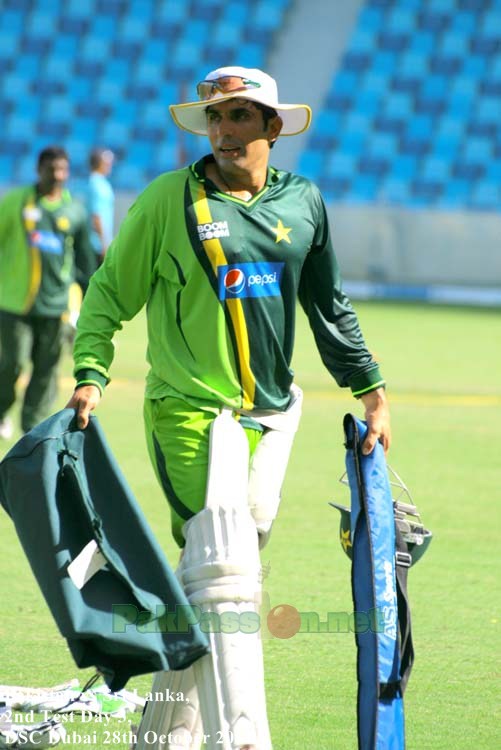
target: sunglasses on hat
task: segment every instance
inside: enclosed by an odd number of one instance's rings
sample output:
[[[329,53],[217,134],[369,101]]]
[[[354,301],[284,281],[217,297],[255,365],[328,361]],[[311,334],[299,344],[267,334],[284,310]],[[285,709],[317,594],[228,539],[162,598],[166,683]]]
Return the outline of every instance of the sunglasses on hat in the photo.
[[[260,88],[262,84],[237,76],[226,76],[213,80],[205,80],[198,83],[197,88],[197,92],[198,96],[201,101],[206,101],[212,98],[217,92],[225,94],[252,89]]]

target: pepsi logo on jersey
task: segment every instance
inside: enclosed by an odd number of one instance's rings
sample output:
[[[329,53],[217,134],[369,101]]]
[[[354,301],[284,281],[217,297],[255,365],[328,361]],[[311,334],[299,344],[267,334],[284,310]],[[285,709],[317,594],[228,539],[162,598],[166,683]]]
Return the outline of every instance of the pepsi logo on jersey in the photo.
[[[218,288],[220,300],[235,298],[281,296],[280,284],[284,263],[252,262],[218,266]]]

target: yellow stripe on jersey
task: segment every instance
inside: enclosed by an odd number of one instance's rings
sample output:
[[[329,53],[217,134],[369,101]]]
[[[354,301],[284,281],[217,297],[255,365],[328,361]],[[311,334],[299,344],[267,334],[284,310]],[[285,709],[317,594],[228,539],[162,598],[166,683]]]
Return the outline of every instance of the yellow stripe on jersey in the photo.
[[[28,290],[24,308],[24,312],[28,312],[31,308],[39,291],[42,275],[42,263],[40,250],[34,245],[29,242],[30,265],[30,277]],[[30,200],[26,205],[23,212],[25,229],[28,235],[28,242],[29,240],[29,233],[36,228],[36,221],[32,218],[32,214],[36,207],[35,203]]]
[[[230,315],[236,339],[243,397],[242,408],[251,410],[254,406],[256,380],[250,365],[250,347],[246,322],[241,300],[235,298],[225,300]],[[212,239],[202,240],[202,244],[211,264],[216,278],[218,266],[228,264],[221,242],[217,237]],[[198,223],[205,224],[213,222],[204,186],[200,184],[197,189],[197,193],[194,207]]]

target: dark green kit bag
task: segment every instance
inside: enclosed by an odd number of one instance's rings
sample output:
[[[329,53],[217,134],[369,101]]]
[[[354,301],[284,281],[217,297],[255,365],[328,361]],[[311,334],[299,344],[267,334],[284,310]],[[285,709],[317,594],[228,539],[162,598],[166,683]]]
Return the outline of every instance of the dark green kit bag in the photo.
[[[190,613],[189,603],[112,454],[96,417],[92,417],[85,431],[76,429],[74,410],[65,409],[44,421],[23,437],[9,452],[0,464],[0,502],[11,518],[37,581],[61,633],[66,640],[77,666],[84,668],[94,666],[101,672],[111,690],[120,690],[133,675],[159,671],[184,669],[208,651],[208,642]],[[67,568],[77,557],[81,575],[83,551],[87,547],[97,552],[85,577],[77,584]]]

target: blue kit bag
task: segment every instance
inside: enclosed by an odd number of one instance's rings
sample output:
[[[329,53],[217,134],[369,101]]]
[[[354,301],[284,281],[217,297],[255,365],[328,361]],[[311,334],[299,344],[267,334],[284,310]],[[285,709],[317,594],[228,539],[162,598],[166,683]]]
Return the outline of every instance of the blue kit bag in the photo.
[[[117,463],[112,454],[96,417],[92,416],[86,430],[77,429],[73,410],[65,409],[44,421],[24,436],[9,452],[0,464],[0,503],[11,518],[40,589],[77,665],[82,668],[94,666],[100,671],[111,690],[120,690],[132,676],[152,672],[184,669],[209,651],[208,642],[191,613],[191,608],[182,588],[170,567]],[[70,566],[89,546],[101,555],[99,567],[81,582],[72,577]]]
[[[365,423],[348,414],[344,418],[347,475],[351,498],[351,509],[330,503],[341,511],[340,541],[345,551],[352,560],[352,586],[356,631],[358,695],[357,700],[358,750],[405,750],[405,735],[403,695],[414,660],[409,604],[407,594],[407,575],[409,567],[422,556],[431,539],[431,533],[422,526],[415,506],[394,501],[382,444],[377,443],[370,456],[363,455],[361,449],[367,430]],[[410,523],[405,517],[408,513],[414,518]]]

